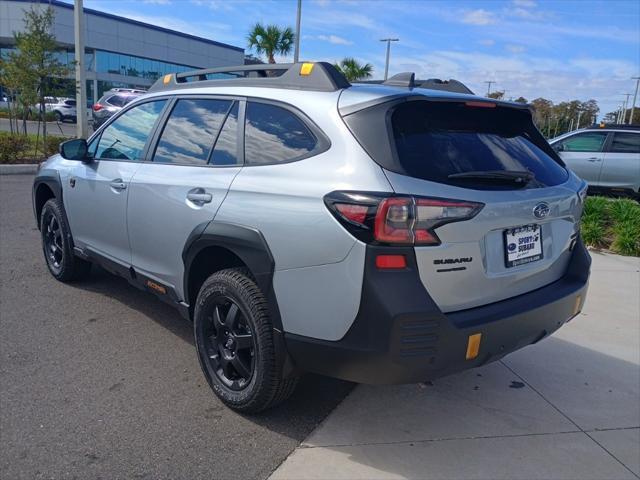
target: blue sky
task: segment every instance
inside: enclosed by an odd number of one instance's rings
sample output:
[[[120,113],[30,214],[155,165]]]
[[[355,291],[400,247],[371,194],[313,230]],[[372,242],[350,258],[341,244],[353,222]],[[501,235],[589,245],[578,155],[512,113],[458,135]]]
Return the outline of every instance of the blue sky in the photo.
[[[632,92],[636,84],[629,77],[640,75],[640,0],[493,0],[447,0],[303,0],[301,59],[335,61],[349,55],[374,66],[374,77],[381,78],[384,70],[385,45],[378,40],[388,36],[401,38],[392,47],[390,73],[414,70],[419,78],[457,78],[477,92],[486,92],[485,80],[495,80],[495,89],[507,90],[507,97],[523,96],[530,100],[542,96],[557,102],[569,99],[587,100],[593,98],[599,102],[602,114],[615,109],[624,100],[623,93]],[[295,27],[296,0],[85,0],[85,6],[246,48],[246,33],[256,21]]]

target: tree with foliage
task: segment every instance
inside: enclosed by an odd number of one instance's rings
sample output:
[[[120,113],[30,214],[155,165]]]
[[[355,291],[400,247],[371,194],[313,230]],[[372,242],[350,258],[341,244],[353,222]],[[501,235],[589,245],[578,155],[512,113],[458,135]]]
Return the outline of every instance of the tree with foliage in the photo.
[[[517,98],[514,101],[517,103],[527,104],[528,103],[527,99],[521,96]]]
[[[488,94],[487,97],[490,98],[498,100],[502,100],[504,98],[505,92],[503,91],[495,91]]]
[[[264,26],[260,23],[256,23],[247,36],[248,44],[249,48],[254,50],[259,55],[265,54],[269,64],[275,64],[275,55],[278,54],[285,56],[291,53],[293,46],[295,36],[292,29],[289,27],[282,29],[276,25],[270,25]]]
[[[349,82],[354,82],[358,80],[363,80],[372,76],[373,69],[372,65],[368,63],[362,64],[352,57],[346,57],[338,63],[334,65],[338,71],[339,71],[346,77]]]
[[[43,121],[45,114],[45,96],[52,94],[52,77],[64,77],[70,75],[70,69],[57,59],[55,53],[58,48],[54,36],[51,31],[55,16],[53,8],[49,7],[42,9],[32,6],[28,11],[24,11],[24,32],[14,32],[15,50],[10,52],[7,59],[3,63],[3,82],[13,94],[22,107],[23,119],[23,127],[26,134],[26,117],[32,106],[37,103],[39,110],[39,119]],[[43,123],[43,145],[46,141],[46,122]],[[38,125],[38,135],[41,129]]]

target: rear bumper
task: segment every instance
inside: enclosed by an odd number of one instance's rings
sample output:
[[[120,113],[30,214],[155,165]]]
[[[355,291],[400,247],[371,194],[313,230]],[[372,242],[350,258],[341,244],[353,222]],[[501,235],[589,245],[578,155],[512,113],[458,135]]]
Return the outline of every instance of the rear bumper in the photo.
[[[401,271],[380,271],[375,268],[375,258],[378,253],[389,253],[389,248],[367,246],[364,282],[360,308],[357,318],[343,339],[335,342],[285,334],[288,352],[298,367],[304,370],[362,383],[375,384],[413,383],[432,379],[494,361],[515,350],[534,343],[551,334],[579,312],[585,302],[591,260],[580,238],[574,246],[566,275],[552,284],[529,293],[484,306],[447,314],[442,313],[428,294],[420,281],[412,248],[393,249],[393,253],[404,253],[407,257],[409,267]],[[466,360],[469,335],[482,334],[478,357]]]

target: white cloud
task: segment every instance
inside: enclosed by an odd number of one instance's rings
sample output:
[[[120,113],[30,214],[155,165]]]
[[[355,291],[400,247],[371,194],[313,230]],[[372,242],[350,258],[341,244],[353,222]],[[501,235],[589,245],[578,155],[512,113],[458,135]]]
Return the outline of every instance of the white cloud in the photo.
[[[510,52],[514,54],[519,54],[525,52],[526,48],[521,45],[508,44],[505,48]]]
[[[143,0],[143,3],[147,4],[162,5],[167,5],[171,4],[171,0]]]
[[[351,45],[354,43],[353,42],[341,37],[334,35],[318,35],[316,38],[319,40],[325,41],[333,44],[342,45]]]
[[[496,19],[494,14],[486,10],[482,9],[478,9],[476,10],[468,11],[463,15],[462,20],[463,23],[474,25],[487,25],[495,23]]]
[[[483,94],[486,90],[485,80],[497,80],[499,90],[506,90],[515,98],[522,96],[530,100],[540,97],[548,98],[556,103],[572,99],[584,101],[592,98],[597,100],[601,109],[601,114],[614,110],[620,99],[616,94],[629,88],[629,79],[638,68],[631,62],[620,60],[586,57],[555,59],[524,54],[516,56],[508,55],[493,55],[477,51],[461,51],[441,50],[425,55],[410,57],[396,56],[392,58],[391,73],[402,71],[415,71],[418,78],[455,78],[466,84],[477,93]]]
[[[478,43],[484,46],[491,46],[495,45],[495,40],[491,39],[481,39],[483,40],[479,40]]]

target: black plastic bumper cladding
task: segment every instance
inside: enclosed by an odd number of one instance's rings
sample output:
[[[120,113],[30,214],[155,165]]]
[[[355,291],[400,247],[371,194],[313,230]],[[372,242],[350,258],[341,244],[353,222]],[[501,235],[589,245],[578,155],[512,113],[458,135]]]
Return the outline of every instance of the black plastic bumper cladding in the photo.
[[[560,280],[532,292],[488,305],[448,314],[441,312],[420,281],[413,248],[399,248],[368,246],[365,263],[365,273],[359,313],[347,334],[339,341],[326,341],[289,334],[285,335],[288,351],[300,369],[362,383],[377,384],[410,383],[432,379],[494,361],[515,350],[535,342],[552,333],[573,317],[576,311],[582,308],[587,288],[591,260],[581,240],[575,245],[567,272]],[[405,254],[408,265],[407,269],[383,271],[375,268],[375,256],[382,253]],[[477,333],[483,334],[479,354],[474,360],[466,360],[468,337]]]

